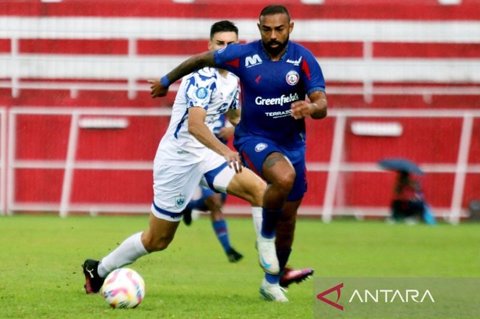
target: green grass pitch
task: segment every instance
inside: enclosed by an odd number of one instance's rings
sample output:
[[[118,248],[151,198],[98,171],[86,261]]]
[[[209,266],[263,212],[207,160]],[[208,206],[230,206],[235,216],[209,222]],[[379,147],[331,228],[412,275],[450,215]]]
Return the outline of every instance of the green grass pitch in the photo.
[[[442,224],[432,227],[421,225],[388,225],[379,221],[334,220],[330,225],[314,219],[302,219],[298,221],[294,249],[290,261],[291,265],[313,267],[316,272],[312,280],[291,287],[288,292],[290,302],[286,304],[269,303],[260,299],[258,292],[262,274],[257,262],[252,221],[248,218],[228,218],[232,245],[246,256],[239,264],[229,264],[214,235],[208,219],[204,217],[194,222],[191,228],[181,224],[174,241],[167,250],[144,257],[131,266],[144,277],[146,284],[146,298],[138,308],[129,310],[111,309],[99,295],[85,295],[83,289],[84,280],[80,265],[86,257],[100,258],[129,235],[146,227],[148,216],[104,216],[96,217],[74,216],[63,219],[55,216],[21,216],[0,217],[0,318],[256,318],[312,318],[315,295],[315,282],[323,277],[480,277],[480,224],[466,223],[456,226]]]

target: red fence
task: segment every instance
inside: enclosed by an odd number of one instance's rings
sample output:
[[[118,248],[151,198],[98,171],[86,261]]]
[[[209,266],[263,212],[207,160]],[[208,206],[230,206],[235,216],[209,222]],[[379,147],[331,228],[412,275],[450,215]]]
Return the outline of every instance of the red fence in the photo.
[[[151,198],[151,164],[159,139],[168,124],[169,109],[155,109],[27,108],[14,108],[9,111],[8,147],[2,148],[8,156],[8,169],[3,171],[8,177],[0,187],[6,192],[6,211],[58,211],[64,216],[72,211],[94,212],[147,212]],[[424,181],[426,197],[439,214],[457,221],[468,202],[476,197],[480,188],[480,147],[478,138],[480,130],[480,111],[446,111],[344,110],[332,111],[328,120],[308,122],[307,153],[309,188],[301,213],[321,216],[328,221],[332,216],[345,214],[386,215],[394,178],[393,173],[382,171],[377,164],[378,159],[388,157],[406,157],[418,161],[427,174]],[[249,212],[245,202],[230,197],[226,211],[241,213]],[[400,128],[394,135],[379,132],[386,124]],[[359,124],[364,124],[364,131],[353,128]],[[444,134],[442,138],[437,135],[440,129]]]
[[[105,203],[111,206],[109,210],[144,211],[150,201],[151,185],[150,162],[167,121],[166,117],[150,115],[169,111],[154,108],[171,104],[176,88],[165,99],[151,100],[146,79],[159,77],[189,55],[206,50],[210,23],[220,19],[229,18],[239,26],[242,42],[257,39],[256,18],[266,1],[239,2],[234,6],[223,1],[196,0],[191,3],[177,3],[165,0],[145,1],[87,1],[65,0],[60,2],[24,1],[1,2],[0,11],[0,106],[19,116],[10,115],[8,140],[2,146],[9,159],[2,167],[5,206],[14,211],[34,209],[89,210],[97,203],[100,211]],[[318,122],[309,122],[308,158],[309,164],[309,189],[302,212],[327,215],[363,211],[386,214],[393,176],[378,169],[375,161],[386,156],[404,156],[420,163],[429,172],[424,180],[427,197],[439,213],[459,214],[459,208],[465,208],[470,200],[479,197],[480,125],[476,113],[480,106],[480,1],[465,0],[453,5],[444,5],[447,1],[404,1],[397,3],[375,0],[359,1],[303,1],[286,1],[296,25],[291,38],[310,48],[321,64],[326,76],[331,118]],[[109,130],[78,129],[78,147],[69,150],[74,110],[82,121],[81,111],[91,107],[116,108],[109,117],[141,107],[137,112],[125,114],[129,128]],[[352,123],[365,122],[395,122],[403,128],[399,137],[360,136],[352,133]],[[244,203],[230,198],[231,211],[245,211]],[[63,115],[55,108],[56,115],[37,114],[47,111],[53,107],[66,108]],[[79,169],[65,166],[72,162],[79,163]],[[22,108],[29,111],[20,115]]]

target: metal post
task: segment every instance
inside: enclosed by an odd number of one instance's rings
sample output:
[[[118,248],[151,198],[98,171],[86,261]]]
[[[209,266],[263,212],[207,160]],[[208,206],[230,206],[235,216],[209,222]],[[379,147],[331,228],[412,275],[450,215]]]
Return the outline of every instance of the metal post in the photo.
[[[78,131],[79,133],[78,125],[79,115],[78,111],[74,111],[72,114],[69,137],[66,159],[65,164],[64,176],[62,190],[62,194],[60,208],[60,217],[66,217],[68,214],[71,192],[73,185],[73,177],[76,152],[78,141]]]
[[[345,131],[345,127],[346,119],[344,113],[339,113],[335,124],[332,145],[332,150],[330,162],[328,170],[328,176],[325,194],[323,211],[322,216],[322,220],[325,222],[330,222],[332,218],[336,189],[339,174],[341,163]]]
[[[456,167],[454,184],[451,207],[451,212],[449,218],[450,222],[454,224],[458,224],[461,213],[463,196],[465,184],[466,174],[468,163],[469,151],[473,127],[473,116],[469,113],[465,113],[463,116],[463,121]]]
[[[7,181],[6,188],[6,215],[13,215],[13,208],[15,197],[15,169],[16,147],[16,114],[14,111],[10,111],[8,117],[9,117],[8,124],[8,129],[7,158],[6,181]]]

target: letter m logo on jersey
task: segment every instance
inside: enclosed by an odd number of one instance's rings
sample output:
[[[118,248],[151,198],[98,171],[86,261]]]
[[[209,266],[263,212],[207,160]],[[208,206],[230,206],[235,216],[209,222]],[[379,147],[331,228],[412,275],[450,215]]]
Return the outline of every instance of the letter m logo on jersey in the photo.
[[[256,54],[252,56],[247,56],[245,59],[245,67],[248,68],[262,63],[262,60],[258,54]]]

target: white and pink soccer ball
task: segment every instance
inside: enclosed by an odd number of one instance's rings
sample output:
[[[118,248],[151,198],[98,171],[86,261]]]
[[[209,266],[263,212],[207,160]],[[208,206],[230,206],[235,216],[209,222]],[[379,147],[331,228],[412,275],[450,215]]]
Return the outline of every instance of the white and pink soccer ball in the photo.
[[[135,271],[129,268],[121,268],[113,271],[106,277],[103,285],[100,291],[107,303],[114,308],[135,308],[141,303],[145,295],[145,284],[143,278]]]

